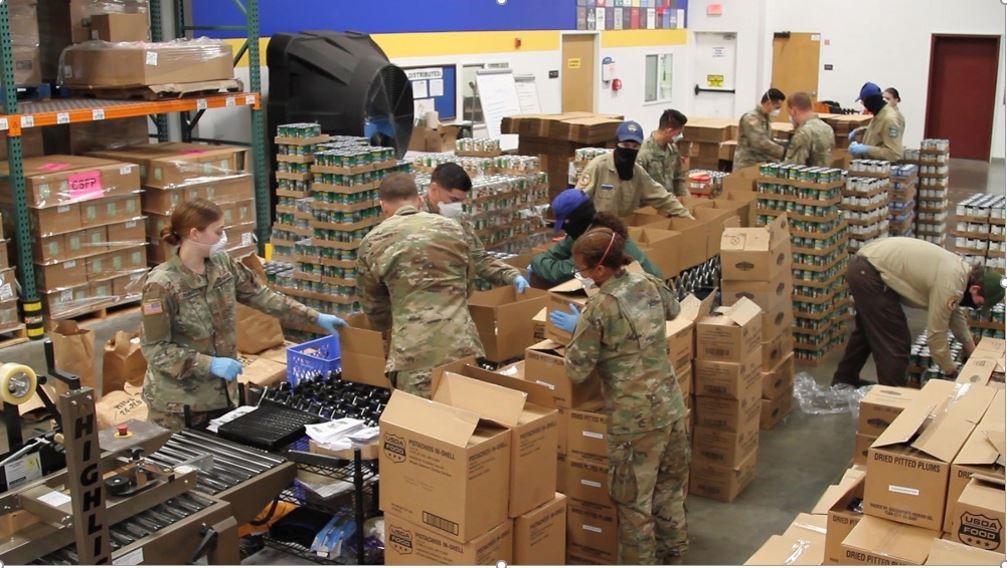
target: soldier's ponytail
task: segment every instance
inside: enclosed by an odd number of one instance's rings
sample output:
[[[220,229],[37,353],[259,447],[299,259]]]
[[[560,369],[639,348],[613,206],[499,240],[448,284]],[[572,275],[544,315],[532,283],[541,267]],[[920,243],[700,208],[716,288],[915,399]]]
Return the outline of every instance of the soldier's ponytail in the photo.
[[[592,228],[576,240],[572,250],[573,255],[582,257],[585,263],[591,267],[600,265],[615,270],[631,263],[633,259],[624,254],[626,239],[618,232],[606,227]]]
[[[160,232],[160,239],[172,247],[180,245],[184,237],[194,228],[198,231],[203,231],[211,224],[222,218],[223,212],[217,204],[205,199],[197,198],[197,199],[179,204],[172,212],[169,222]]]

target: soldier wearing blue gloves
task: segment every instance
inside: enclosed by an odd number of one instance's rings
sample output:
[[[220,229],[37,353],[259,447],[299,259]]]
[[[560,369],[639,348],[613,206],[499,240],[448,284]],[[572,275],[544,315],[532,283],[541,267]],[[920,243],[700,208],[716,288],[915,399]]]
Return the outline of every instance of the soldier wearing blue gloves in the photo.
[[[903,155],[903,143],[904,127],[899,112],[885,102],[882,91],[878,85],[868,81],[862,87],[858,99],[873,117],[863,134],[863,142],[853,142],[848,150],[853,157],[892,161],[902,160]],[[851,142],[859,133],[859,129],[850,133]]]

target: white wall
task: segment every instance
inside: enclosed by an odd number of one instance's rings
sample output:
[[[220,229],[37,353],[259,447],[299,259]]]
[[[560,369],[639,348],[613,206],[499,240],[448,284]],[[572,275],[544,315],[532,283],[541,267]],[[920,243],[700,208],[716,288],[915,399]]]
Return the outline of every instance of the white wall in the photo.
[[[647,133],[656,129],[661,115],[667,108],[677,108],[684,113],[691,97],[689,70],[691,63],[691,52],[688,45],[665,45],[660,46],[613,48],[601,48],[600,61],[607,57],[612,57],[616,64],[617,76],[622,82],[622,89],[614,92],[609,85],[601,83],[599,70],[599,89],[597,111],[601,113],[622,114],[628,119],[638,121]],[[672,97],[670,101],[644,103],[645,89],[645,56],[667,54],[672,54]]]

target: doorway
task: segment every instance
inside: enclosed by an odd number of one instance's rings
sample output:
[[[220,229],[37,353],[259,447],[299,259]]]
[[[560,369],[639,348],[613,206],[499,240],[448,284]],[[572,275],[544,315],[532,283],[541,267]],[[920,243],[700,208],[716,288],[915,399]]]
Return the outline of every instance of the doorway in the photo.
[[[932,40],[925,129],[925,138],[949,139],[951,157],[989,161],[990,155],[996,93],[1000,36],[953,35],[933,34]]]
[[[562,112],[594,112],[595,72],[597,68],[596,55],[596,42],[597,34],[564,34],[562,38]]]
[[[771,86],[780,90],[789,97],[793,93],[802,91],[810,94],[813,102],[817,102],[817,91],[819,83],[820,45],[820,34],[808,33],[776,32],[773,41],[773,69]],[[788,106],[784,104],[784,111],[772,120],[778,122],[789,122]]]
[[[737,42],[737,34],[729,32],[695,32],[694,37],[694,87],[690,89],[696,94],[693,102],[692,115],[736,119],[743,111],[736,108],[735,85]]]

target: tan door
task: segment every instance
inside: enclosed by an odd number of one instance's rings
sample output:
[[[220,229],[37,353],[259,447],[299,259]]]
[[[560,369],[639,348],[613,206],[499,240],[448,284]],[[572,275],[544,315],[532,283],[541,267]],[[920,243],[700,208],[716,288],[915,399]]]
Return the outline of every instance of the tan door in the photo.
[[[594,99],[595,71],[597,67],[595,60],[595,41],[596,35],[592,34],[562,35],[562,112],[594,112]]]
[[[779,33],[774,35],[773,48],[773,63],[772,86],[779,89],[789,96],[791,93],[802,91],[809,93],[813,102],[817,101],[817,92],[819,81],[820,43],[820,33]],[[789,116],[786,108],[773,120],[779,122],[789,122]]]

